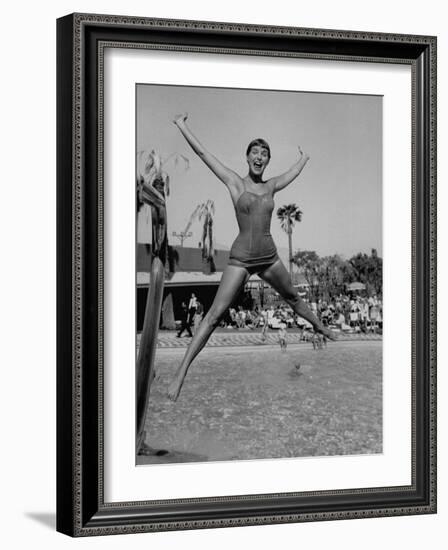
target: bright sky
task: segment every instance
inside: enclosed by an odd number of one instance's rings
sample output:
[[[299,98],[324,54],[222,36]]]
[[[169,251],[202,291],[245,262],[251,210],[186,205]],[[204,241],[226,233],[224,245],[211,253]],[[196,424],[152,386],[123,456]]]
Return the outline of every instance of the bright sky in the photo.
[[[293,249],[314,250],[321,255],[338,253],[348,257],[360,251],[369,253],[373,247],[382,255],[382,98],[378,96],[347,95],[335,94],[150,85],[137,85],[137,149],[157,150],[165,158],[175,151],[189,158],[190,168],[186,170],[169,162],[166,167],[171,179],[171,194],[168,200],[168,216],[170,243],[179,244],[170,232],[183,230],[196,205],[210,198],[215,202],[214,230],[217,243],[230,247],[238,232],[233,206],[226,188],[193,152],[172,121],[176,113],[189,112],[188,123],[193,132],[209,151],[242,176],[247,175],[246,148],[251,139],[262,137],[270,144],[272,157],[264,175],[266,179],[285,171],[296,161],[299,145],[312,156],[300,176],[288,187],[275,196],[276,207],[295,202],[303,212],[302,222],[296,225],[293,235]],[[278,247],[287,247],[287,236],[281,229],[274,212],[270,231]],[[186,246],[197,246],[201,236],[200,222],[192,225],[193,236],[184,242]]]

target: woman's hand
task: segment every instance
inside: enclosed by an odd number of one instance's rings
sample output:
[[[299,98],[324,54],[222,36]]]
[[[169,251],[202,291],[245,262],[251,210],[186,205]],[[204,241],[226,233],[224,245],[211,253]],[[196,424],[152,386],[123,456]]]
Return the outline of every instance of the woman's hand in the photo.
[[[234,187],[234,184],[237,185],[241,182],[241,178],[234,172],[225,166],[212,154],[208,151],[196,137],[186,123],[188,116],[188,112],[175,115],[173,122],[177,127],[192,149],[198,156],[208,167],[229,189]]]
[[[268,181],[270,182],[275,193],[281,190],[290,184],[294,179],[298,177],[307,163],[310,158],[309,153],[303,152],[300,146],[298,146],[298,159],[289,170],[279,176],[272,178]]]
[[[299,156],[299,160],[309,160],[310,158],[309,154],[305,152],[303,152],[300,146],[298,146]]]
[[[185,113],[181,114],[177,114],[174,118],[173,123],[177,126],[179,126],[181,124],[185,123],[188,117],[188,113]]]

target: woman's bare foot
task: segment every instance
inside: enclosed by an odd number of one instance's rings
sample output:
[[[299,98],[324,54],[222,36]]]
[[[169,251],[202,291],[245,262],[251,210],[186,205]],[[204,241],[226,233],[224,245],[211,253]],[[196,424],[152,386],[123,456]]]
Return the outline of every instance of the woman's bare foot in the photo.
[[[180,393],[183,384],[183,380],[179,380],[177,376],[173,379],[173,380],[169,386],[167,394],[170,400],[174,402],[178,400],[177,399]]]
[[[326,338],[327,338],[330,340],[335,341],[338,339],[338,335],[336,333],[325,327],[322,328],[322,329],[317,332],[319,332]]]

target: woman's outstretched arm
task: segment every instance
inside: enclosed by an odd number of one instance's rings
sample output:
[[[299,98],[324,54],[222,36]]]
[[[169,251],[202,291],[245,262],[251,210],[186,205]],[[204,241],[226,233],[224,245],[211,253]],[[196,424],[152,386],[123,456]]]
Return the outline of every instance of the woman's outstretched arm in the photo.
[[[195,136],[185,122],[189,114],[185,113],[186,114],[177,115],[173,121],[193,150],[199,157],[212,171],[220,180],[228,186],[232,186],[237,185],[241,178],[233,171],[222,164],[214,155],[209,152]]]
[[[275,192],[279,191],[289,185],[293,180],[299,176],[310,157],[308,154],[303,152],[299,146],[299,159],[289,170],[282,174],[276,177],[271,178],[269,181],[273,187],[273,191]]]

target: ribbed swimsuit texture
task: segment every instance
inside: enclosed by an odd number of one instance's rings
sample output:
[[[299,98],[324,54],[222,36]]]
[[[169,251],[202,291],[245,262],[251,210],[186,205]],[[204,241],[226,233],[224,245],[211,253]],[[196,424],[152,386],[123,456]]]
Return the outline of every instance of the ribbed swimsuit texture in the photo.
[[[239,198],[235,206],[235,211],[240,233],[232,245],[229,258],[229,265],[244,267],[252,273],[260,272],[273,264],[279,259],[275,245],[270,232],[270,227],[274,203],[271,192],[259,195],[245,190]]]

